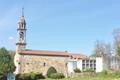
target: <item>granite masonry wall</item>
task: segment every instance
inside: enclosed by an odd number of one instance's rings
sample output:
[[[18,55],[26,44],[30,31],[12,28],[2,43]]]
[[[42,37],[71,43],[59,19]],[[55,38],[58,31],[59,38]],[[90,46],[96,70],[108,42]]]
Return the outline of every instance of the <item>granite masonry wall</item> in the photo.
[[[24,73],[35,72],[43,73],[43,75],[46,75],[47,71],[50,67],[54,67],[57,71],[57,72],[62,73],[66,76],[67,76],[67,62],[66,61],[67,57],[57,56],[50,56],[36,55],[21,55],[19,66],[20,66],[20,73]]]

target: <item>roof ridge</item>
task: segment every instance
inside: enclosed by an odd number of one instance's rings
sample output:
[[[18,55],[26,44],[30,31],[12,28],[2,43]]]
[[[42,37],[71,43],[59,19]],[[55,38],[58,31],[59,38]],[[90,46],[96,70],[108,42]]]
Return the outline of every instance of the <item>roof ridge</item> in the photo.
[[[57,50],[59,51],[55,50],[37,50],[27,49],[22,51],[44,51],[55,52],[63,52],[70,53],[67,51],[61,51]]]

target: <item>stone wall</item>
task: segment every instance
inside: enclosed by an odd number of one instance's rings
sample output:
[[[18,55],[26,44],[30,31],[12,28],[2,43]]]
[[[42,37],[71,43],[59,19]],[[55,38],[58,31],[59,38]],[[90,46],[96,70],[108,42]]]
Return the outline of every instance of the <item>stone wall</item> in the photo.
[[[24,73],[35,72],[43,73],[43,75],[46,75],[47,71],[51,66],[55,68],[57,71],[57,72],[62,73],[66,76],[67,74],[67,62],[65,61],[67,57],[55,56],[48,56],[34,55],[21,55],[20,62],[19,66],[20,64],[20,73]]]

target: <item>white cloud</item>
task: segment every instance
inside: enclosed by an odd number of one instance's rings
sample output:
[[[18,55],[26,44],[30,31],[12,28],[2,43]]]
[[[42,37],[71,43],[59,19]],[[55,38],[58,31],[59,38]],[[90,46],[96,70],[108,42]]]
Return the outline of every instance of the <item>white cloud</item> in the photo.
[[[15,39],[11,36],[7,39],[11,40]]]

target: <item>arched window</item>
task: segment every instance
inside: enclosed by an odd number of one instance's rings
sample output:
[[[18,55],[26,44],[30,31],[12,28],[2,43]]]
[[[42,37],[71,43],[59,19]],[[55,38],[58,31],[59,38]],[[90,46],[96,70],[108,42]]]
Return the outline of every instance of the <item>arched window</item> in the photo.
[[[20,32],[20,37],[23,41],[24,37],[24,32]]]

